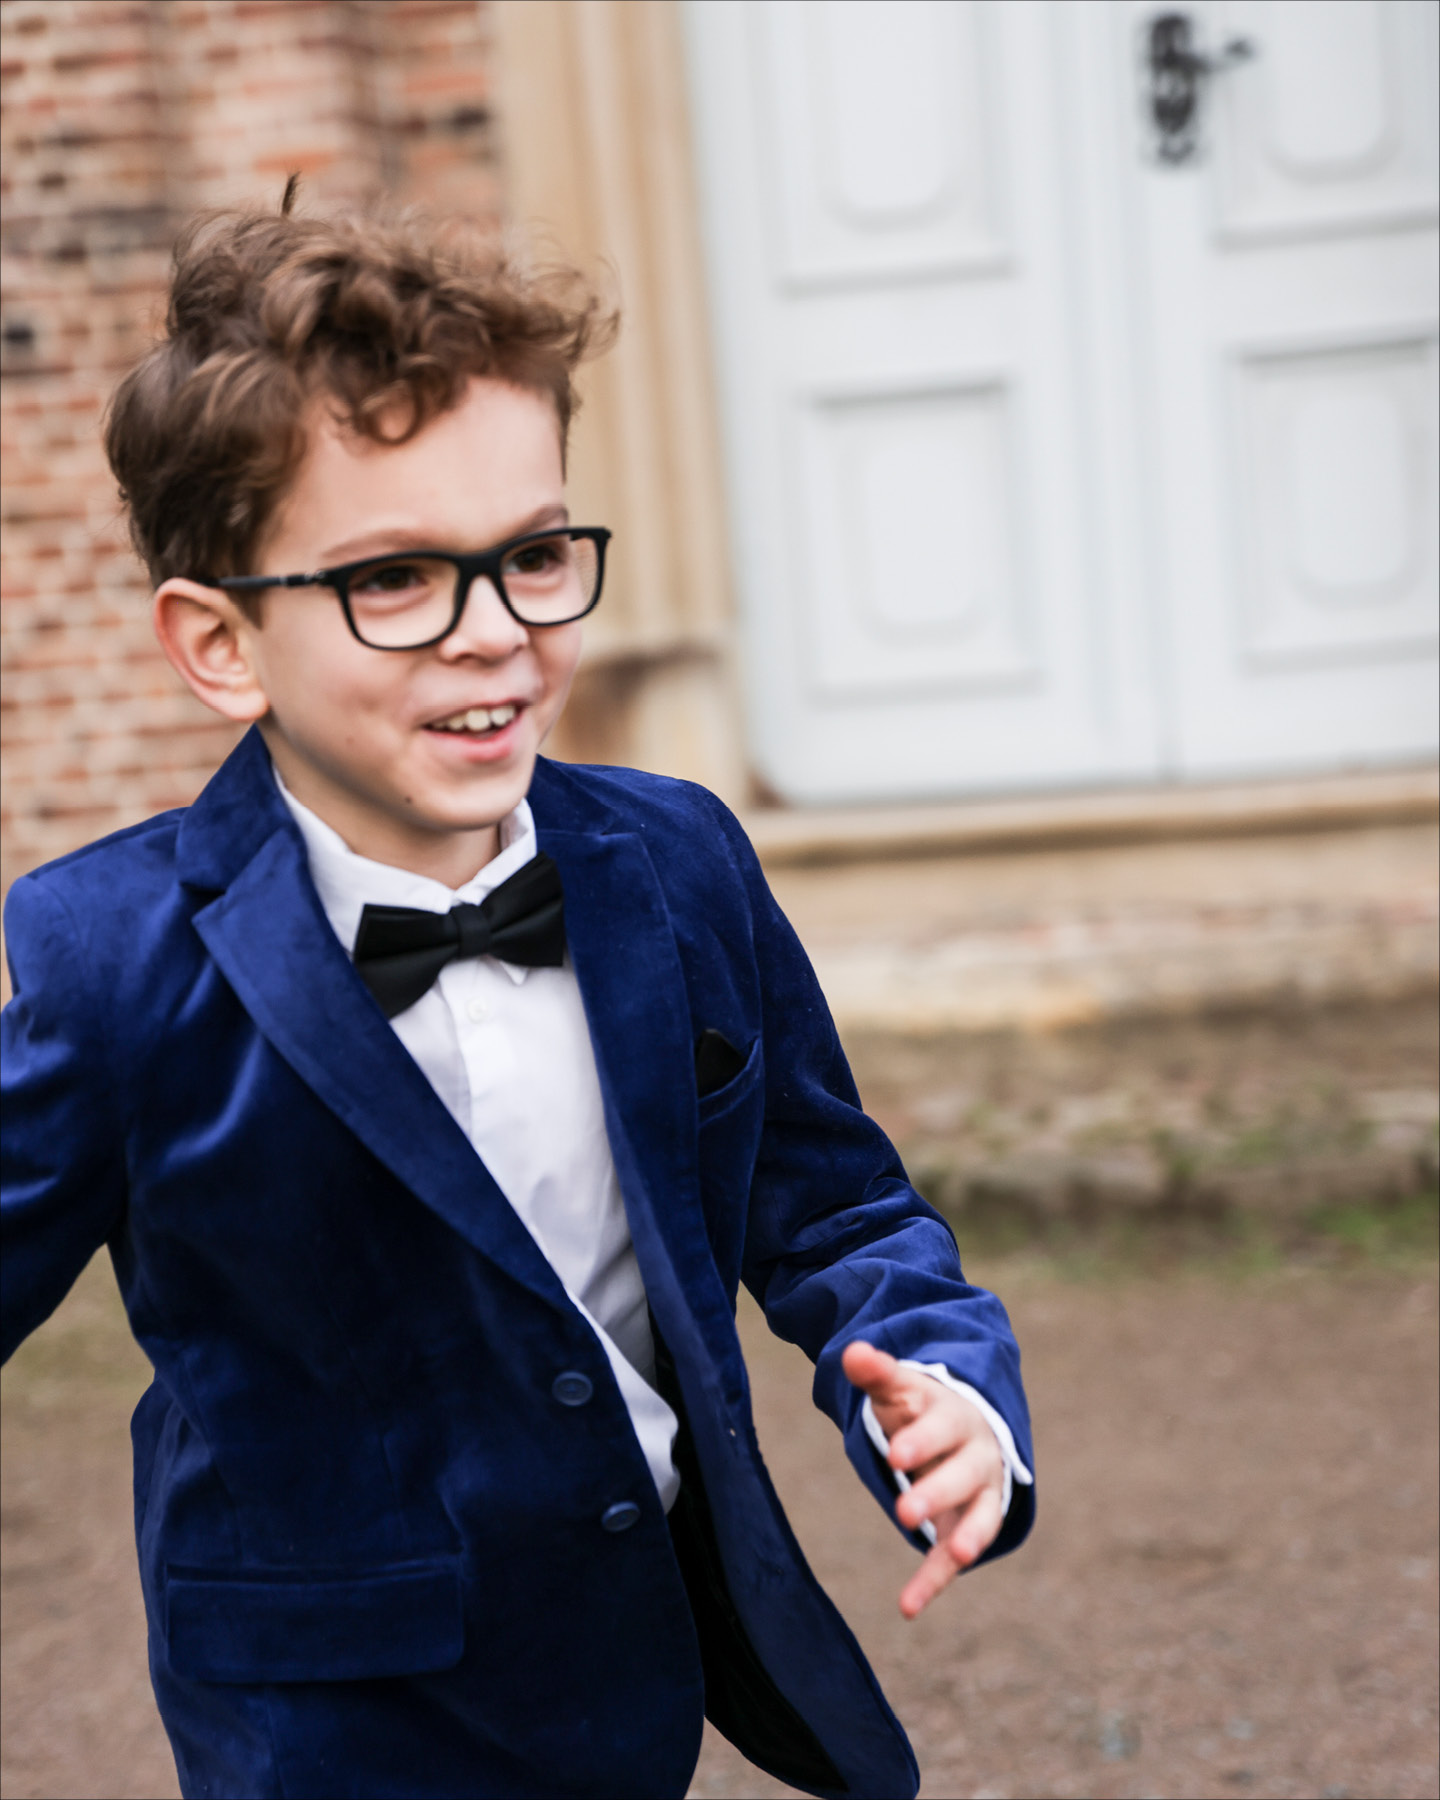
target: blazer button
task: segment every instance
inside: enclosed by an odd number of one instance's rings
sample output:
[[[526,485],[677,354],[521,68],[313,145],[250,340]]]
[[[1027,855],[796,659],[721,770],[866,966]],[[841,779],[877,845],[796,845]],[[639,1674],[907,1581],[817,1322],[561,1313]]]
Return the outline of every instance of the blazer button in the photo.
[[[629,1529],[638,1521],[641,1515],[641,1508],[634,1501],[624,1501],[610,1506],[601,1516],[601,1524],[603,1529],[611,1533],[619,1533]]]
[[[552,1394],[560,1404],[570,1407],[578,1407],[587,1403],[593,1395],[593,1384],[586,1375],[578,1371],[564,1371],[552,1383]]]

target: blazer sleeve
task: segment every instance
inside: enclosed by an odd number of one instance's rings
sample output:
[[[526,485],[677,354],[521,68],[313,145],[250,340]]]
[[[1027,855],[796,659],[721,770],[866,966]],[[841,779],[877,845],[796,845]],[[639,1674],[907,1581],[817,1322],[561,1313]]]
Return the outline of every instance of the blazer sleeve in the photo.
[[[828,1008],[808,958],[775,901],[740,825],[726,812],[725,827],[736,863],[748,888],[763,1007],[766,1115],[751,1191],[742,1276],[777,1335],[800,1346],[815,1364],[814,1401],[840,1427],[852,1465],[892,1517],[897,1488],[892,1472],[871,1443],[862,1416],[864,1397],[844,1376],[840,1358],[847,1342],[862,1337],[901,1359],[941,1365],[985,1397],[1008,1424],[1023,1463],[1034,1469],[1030,1422],[1020,1375],[1019,1352],[1005,1309],[993,1295],[966,1282],[951,1228],[912,1188],[896,1152],[879,1126],[864,1113]],[[1034,1518],[1034,1486],[1016,1484],[1005,1522],[983,1561],[1018,1546]],[[921,1535],[906,1533],[918,1549],[928,1547]]]
[[[53,1312],[97,1249],[114,1233],[123,1216],[126,1193],[122,1134],[116,1117],[113,1072],[108,1066],[93,981],[88,982],[82,935],[64,902],[33,876],[16,881],[4,911],[13,996],[0,1015],[0,1246],[0,1360],[7,1360],[19,1343]]]

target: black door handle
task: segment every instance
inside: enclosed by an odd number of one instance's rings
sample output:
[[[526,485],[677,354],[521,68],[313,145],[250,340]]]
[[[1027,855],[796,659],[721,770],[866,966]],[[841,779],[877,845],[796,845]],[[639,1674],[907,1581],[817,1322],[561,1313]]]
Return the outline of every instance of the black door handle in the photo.
[[[1204,86],[1208,78],[1255,56],[1256,44],[1245,38],[1230,39],[1215,56],[1205,56],[1197,47],[1193,22],[1184,12],[1166,12],[1154,16],[1142,27],[1144,100],[1156,160],[1175,167],[1193,160],[1198,152],[1201,109]]]

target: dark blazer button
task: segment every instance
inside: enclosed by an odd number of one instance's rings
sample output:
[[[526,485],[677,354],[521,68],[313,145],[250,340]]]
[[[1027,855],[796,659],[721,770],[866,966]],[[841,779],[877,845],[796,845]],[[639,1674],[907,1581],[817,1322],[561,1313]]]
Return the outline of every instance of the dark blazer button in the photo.
[[[552,1383],[552,1394],[557,1401],[565,1406],[576,1407],[586,1404],[593,1395],[593,1384],[586,1375],[578,1371],[564,1371]]]
[[[618,1533],[627,1530],[637,1522],[641,1515],[641,1508],[634,1501],[624,1501],[610,1506],[601,1516],[601,1525],[607,1532]]]

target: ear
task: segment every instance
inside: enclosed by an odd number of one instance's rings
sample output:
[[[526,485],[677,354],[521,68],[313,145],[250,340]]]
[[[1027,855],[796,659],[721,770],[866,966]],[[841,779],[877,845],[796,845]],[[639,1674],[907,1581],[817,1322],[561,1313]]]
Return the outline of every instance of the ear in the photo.
[[[165,656],[192,691],[208,707],[232,721],[245,724],[260,719],[269,711],[269,701],[259,681],[250,645],[256,628],[224,590],[177,577],[164,582],[155,593],[153,616],[154,631]]]

